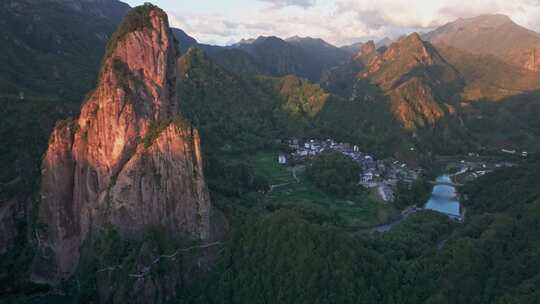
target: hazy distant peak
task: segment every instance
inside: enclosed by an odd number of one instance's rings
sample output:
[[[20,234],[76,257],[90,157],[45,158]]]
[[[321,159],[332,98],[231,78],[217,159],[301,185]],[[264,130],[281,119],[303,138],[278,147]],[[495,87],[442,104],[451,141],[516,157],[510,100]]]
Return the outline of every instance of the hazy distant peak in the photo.
[[[253,44],[251,43],[255,42],[256,39],[254,38],[250,38],[248,39],[241,39],[239,42],[235,43],[239,45],[244,44]]]
[[[513,23],[512,19],[509,16],[501,14],[485,14],[474,17],[468,18],[460,18],[454,22],[457,23],[480,23],[484,25],[494,26],[498,26],[503,25],[507,23]]]
[[[418,33],[416,32],[414,32],[410,34],[410,35],[402,37],[401,39],[404,39],[408,41],[413,41],[415,42],[422,41],[422,39]]]
[[[376,43],[375,44],[376,48],[378,49],[382,47],[388,47],[391,43],[395,42],[393,40],[388,37],[386,37],[380,40]]]
[[[540,64],[537,59],[537,47],[540,42],[540,34],[525,28],[515,23],[507,16],[499,14],[494,14],[490,15],[481,15],[476,17],[459,19],[440,27],[433,31],[423,35],[424,39],[434,44],[438,44],[445,45],[475,54],[491,55],[511,64],[528,70],[535,71],[540,69]]]
[[[299,41],[307,39],[314,39],[310,37],[301,37],[297,35],[293,36],[292,36],[284,40],[289,41]]]
[[[276,36],[259,36],[258,38],[253,41],[253,43],[259,43],[273,41],[277,41],[281,42],[284,40]]]
[[[239,42],[232,44],[232,47],[240,47],[244,46],[247,47],[264,43],[269,42],[284,42],[281,38],[274,36],[259,36],[256,38],[241,39]]]
[[[336,48],[335,46],[331,44],[320,38],[306,37],[301,37],[296,35],[294,36],[286,39],[285,41],[292,44],[300,46],[309,47],[317,47],[332,48]]]
[[[351,53],[349,54],[355,55],[359,52],[361,48],[364,43],[362,42],[357,42],[350,45],[346,45],[339,48],[345,51]]]
[[[369,40],[369,41],[362,45],[361,47],[361,51],[360,51],[362,55],[365,55],[370,54],[376,51],[376,46],[373,40]]]
[[[316,38],[310,37],[309,36],[303,37],[297,35],[290,37],[284,40],[286,41],[289,42],[296,42],[309,41],[313,41],[324,42],[324,40],[320,38]]]

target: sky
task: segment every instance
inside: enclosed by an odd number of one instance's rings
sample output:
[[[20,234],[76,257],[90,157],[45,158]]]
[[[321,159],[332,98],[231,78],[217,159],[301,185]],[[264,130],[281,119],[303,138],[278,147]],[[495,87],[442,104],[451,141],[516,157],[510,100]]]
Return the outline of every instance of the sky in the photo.
[[[242,39],[255,38],[259,36],[277,36],[283,38],[294,36],[321,38],[337,46],[346,45],[361,41],[378,40],[387,37],[394,38],[413,32],[425,32],[460,18],[472,17],[477,15],[498,13],[507,15],[520,25],[540,32],[540,0],[363,0],[152,0],[121,0],[133,6],[149,1],[161,7],[168,13],[171,25],[182,29],[202,43],[225,45],[235,43]]]

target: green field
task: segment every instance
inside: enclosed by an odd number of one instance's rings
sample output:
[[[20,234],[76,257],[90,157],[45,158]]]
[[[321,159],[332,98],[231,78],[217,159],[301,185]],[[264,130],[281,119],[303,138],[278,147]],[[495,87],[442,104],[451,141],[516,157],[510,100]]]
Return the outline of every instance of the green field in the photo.
[[[278,163],[278,153],[259,153],[250,159],[250,163],[254,166],[257,173],[267,178],[271,185],[277,185],[285,183],[291,183],[296,182],[293,176],[292,172],[292,168],[282,165]]]
[[[295,209],[315,217],[319,217],[336,225],[348,227],[366,227],[384,223],[390,220],[397,212],[391,204],[381,203],[369,190],[361,191],[353,197],[342,199],[333,196],[321,191],[305,178],[302,166],[292,167],[277,164],[277,153],[258,153],[252,157],[250,161],[253,165],[257,173],[267,178],[274,187],[264,198],[264,204],[270,208],[288,208]],[[295,169],[298,181],[292,176]]]

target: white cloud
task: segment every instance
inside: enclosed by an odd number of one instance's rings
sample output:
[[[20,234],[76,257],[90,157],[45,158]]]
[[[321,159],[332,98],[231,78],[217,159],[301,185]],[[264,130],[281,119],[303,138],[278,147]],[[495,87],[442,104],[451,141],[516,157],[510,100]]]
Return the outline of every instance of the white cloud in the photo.
[[[480,14],[499,13],[509,15],[516,23],[535,30],[540,30],[540,0],[469,0],[465,2],[461,0],[418,0],[414,1],[388,0],[258,0],[272,5],[254,8],[252,7],[238,7],[236,15],[212,14],[192,14],[173,17],[171,23],[183,29],[201,42],[219,44],[228,44],[244,38],[273,35],[285,38],[293,35],[319,37],[338,45],[351,43],[362,40],[382,38],[386,36],[395,37],[415,31],[426,31],[461,17],[472,17]]]
[[[269,3],[275,8],[280,8],[290,6],[297,6],[305,8],[311,7],[315,5],[316,1],[314,0],[260,0],[258,1]]]

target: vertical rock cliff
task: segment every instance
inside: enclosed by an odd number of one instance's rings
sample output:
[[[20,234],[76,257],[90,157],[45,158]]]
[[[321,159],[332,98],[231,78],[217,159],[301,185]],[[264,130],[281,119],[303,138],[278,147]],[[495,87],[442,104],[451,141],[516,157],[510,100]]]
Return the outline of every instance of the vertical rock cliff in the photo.
[[[537,45],[529,50],[527,58],[523,66],[525,69],[531,71],[536,72],[540,71],[540,43],[537,44]]]
[[[32,278],[36,282],[54,283],[71,275],[77,266],[82,245],[92,233],[97,233],[105,227],[112,226],[126,237],[138,237],[147,227],[159,226],[176,235],[206,241],[211,237],[210,217],[211,207],[203,173],[199,134],[190,124],[177,117],[178,105],[175,86],[176,80],[176,61],[179,53],[165,13],[156,7],[146,5],[134,9],[128,14],[110,42],[103,62],[97,87],[84,101],[79,119],[59,123],[53,132],[42,166],[41,204],[37,231],[39,252],[34,262]]]

